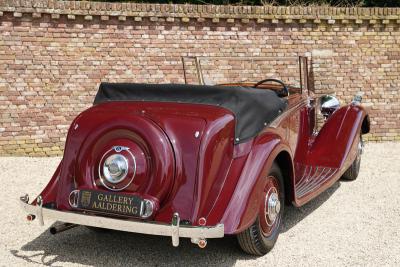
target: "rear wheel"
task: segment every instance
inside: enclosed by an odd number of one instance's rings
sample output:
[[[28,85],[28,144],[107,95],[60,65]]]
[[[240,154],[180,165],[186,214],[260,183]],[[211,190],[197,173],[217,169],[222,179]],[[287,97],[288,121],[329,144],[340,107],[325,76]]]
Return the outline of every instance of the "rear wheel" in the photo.
[[[359,144],[358,142],[357,149],[357,154],[355,159],[352,164],[346,171],[342,176],[341,178],[345,180],[356,180],[358,176],[360,168],[361,161],[361,157],[363,149],[364,144],[363,143],[362,137],[360,134]]]
[[[276,163],[274,163],[266,179],[266,184],[264,188],[263,197],[259,210],[258,216],[255,222],[247,229],[237,235],[238,241],[242,249],[249,254],[261,256],[266,254],[272,249],[276,242],[281,228],[282,216],[284,209],[285,198],[283,178],[281,171]]]

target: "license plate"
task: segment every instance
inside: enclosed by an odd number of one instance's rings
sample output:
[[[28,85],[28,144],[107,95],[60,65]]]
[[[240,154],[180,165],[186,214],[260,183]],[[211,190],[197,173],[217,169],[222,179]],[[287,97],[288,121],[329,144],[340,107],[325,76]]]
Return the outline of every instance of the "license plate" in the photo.
[[[129,216],[140,216],[141,213],[142,201],[141,197],[124,194],[107,192],[96,191],[92,190],[80,190],[79,193],[78,204],[78,208],[87,210],[91,210],[106,213]]]

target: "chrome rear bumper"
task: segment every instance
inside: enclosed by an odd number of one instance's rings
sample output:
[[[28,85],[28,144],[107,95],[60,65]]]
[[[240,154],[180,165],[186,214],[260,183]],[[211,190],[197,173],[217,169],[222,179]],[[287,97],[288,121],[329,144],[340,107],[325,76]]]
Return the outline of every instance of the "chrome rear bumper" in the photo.
[[[224,224],[219,224],[213,227],[187,226],[180,226],[179,223],[180,219],[177,213],[174,214],[171,224],[167,224],[148,222],[134,221],[104,217],[86,214],[58,210],[42,207],[41,202],[41,197],[39,196],[37,200],[37,205],[28,204],[29,198],[27,195],[20,198],[20,203],[23,210],[32,218],[38,218],[39,224],[44,225],[44,220],[54,220],[74,224],[110,229],[144,234],[166,236],[171,236],[173,246],[179,246],[179,237],[187,238],[191,238],[193,243],[204,241],[208,238],[220,238],[224,237]]]

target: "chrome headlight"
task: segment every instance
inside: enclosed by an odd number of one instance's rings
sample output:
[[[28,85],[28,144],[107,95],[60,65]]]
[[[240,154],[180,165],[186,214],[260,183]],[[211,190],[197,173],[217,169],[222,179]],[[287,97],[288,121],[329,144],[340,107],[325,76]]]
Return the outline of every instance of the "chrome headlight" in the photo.
[[[329,95],[324,95],[319,98],[319,106],[321,114],[323,115],[325,119],[326,119],[333,114],[336,110],[340,108],[340,103],[336,97]]]
[[[123,155],[119,154],[112,154],[105,160],[103,166],[103,170],[104,178],[109,182],[113,184],[115,184],[121,182],[126,176],[128,172],[128,160]]]

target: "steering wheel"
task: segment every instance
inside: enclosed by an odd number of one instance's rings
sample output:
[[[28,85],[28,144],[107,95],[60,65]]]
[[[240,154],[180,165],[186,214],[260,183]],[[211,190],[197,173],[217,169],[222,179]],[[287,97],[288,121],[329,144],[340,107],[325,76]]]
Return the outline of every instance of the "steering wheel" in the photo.
[[[267,82],[274,82],[279,84],[283,86],[282,90],[278,91],[278,94],[281,95],[287,96],[289,95],[289,91],[287,86],[280,80],[271,78],[267,79],[265,79],[260,81],[256,83],[253,87],[256,88],[262,84],[266,83]]]

